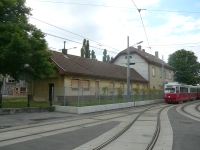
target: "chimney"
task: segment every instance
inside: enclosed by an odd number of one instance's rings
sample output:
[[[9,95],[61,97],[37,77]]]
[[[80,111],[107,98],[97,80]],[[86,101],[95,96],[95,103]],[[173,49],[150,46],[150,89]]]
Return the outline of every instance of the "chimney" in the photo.
[[[158,59],[159,55],[158,57],[158,51],[155,51],[155,55]]]
[[[66,41],[64,41],[64,49],[62,49],[62,51],[63,55],[67,55],[67,49],[65,49],[65,45]]]
[[[138,50],[142,51],[141,50],[141,45],[138,45]]]
[[[143,52],[145,52],[145,49],[142,49]]]

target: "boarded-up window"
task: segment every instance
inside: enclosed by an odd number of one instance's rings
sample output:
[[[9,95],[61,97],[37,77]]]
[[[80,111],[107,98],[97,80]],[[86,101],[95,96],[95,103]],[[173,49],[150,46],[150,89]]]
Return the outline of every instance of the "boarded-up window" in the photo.
[[[82,83],[82,87],[83,87],[85,91],[89,90],[89,80],[83,80]]]
[[[73,79],[72,78],[71,83],[72,90],[78,90],[79,84],[79,79]]]

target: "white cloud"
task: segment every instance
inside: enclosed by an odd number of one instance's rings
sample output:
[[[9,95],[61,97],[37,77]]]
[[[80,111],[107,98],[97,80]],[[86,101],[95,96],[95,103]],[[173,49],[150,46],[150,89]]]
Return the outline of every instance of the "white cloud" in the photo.
[[[147,49],[148,45],[142,24],[138,12],[135,10],[114,8],[96,7],[71,5],[48,3],[41,3],[30,0],[31,1],[27,1],[27,5],[33,8],[33,17],[39,19],[75,33],[117,49],[122,50],[127,47],[127,36],[130,36],[130,46],[140,41],[144,41],[142,45],[146,50],[148,52],[154,54],[155,51],[159,51],[159,56],[164,55],[167,61],[168,55],[179,49],[183,48],[197,52],[200,49],[197,47],[187,47],[183,45],[170,47],[168,48],[165,46],[159,48],[154,46],[151,51]],[[142,16],[146,29],[150,45],[164,45],[176,43],[193,43],[198,42],[200,35],[199,29],[200,27],[200,19],[196,20],[193,16],[186,16],[175,13],[167,13],[167,15],[156,15],[161,20],[165,20],[165,23],[159,25],[149,26],[150,18],[145,11],[142,11]],[[36,25],[44,31],[50,33],[82,43],[83,38],[77,36],[37,21],[30,18],[31,23]],[[81,3],[86,3],[104,5],[135,7],[134,6],[131,0],[94,0],[96,1],[88,0],[82,0]],[[138,8],[144,8],[148,6],[159,6],[159,0],[134,0]],[[48,36],[46,38],[50,46],[56,48],[57,50],[63,48],[63,43],[64,39],[60,39]],[[82,45],[71,42],[67,42],[66,48],[70,48],[75,46],[78,48],[69,50],[69,54],[80,55],[80,50]],[[117,52],[116,50],[108,47],[98,45],[90,40],[90,45]],[[102,60],[103,51],[94,48],[90,48],[95,50],[98,60]],[[117,54],[108,52],[109,55],[114,56]],[[79,2],[80,4],[80,1],[73,0],[74,3]],[[69,0],[65,0],[65,2],[70,2]],[[195,31],[195,34],[191,33]],[[196,45],[188,45],[192,46]],[[200,53],[198,53],[200,57]]]

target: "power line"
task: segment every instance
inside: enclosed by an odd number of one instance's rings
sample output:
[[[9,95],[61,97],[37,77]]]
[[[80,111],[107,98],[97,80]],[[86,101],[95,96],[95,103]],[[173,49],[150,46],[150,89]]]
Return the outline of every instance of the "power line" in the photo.
[[[68,39],[54,35],[47,33],[43,32],[43,33],[48,35],[51,36],[62,39],[72,42],[79,44],[83,44],[82,43]],[[89,46],[95,48],[102,50],[105,50],[94,46]],[[119,54],[113,51],[107,50],[107,51],[117,54]]]
[[[141,21],[143,25],[143,28],[146,36],[147,42],[150,50],[151,52],[151,49],[147,35],[143,21],[142,17],[140,13],[141,9],[138,9],[136,5],[133,0],[132,1],[138,11],[140,15]],[[151,53],[152,55],[152,52]]]
[[[178,44],[174,44],[162,45],[151,45],[154,46],[165,46],[178,45],[182,45],[195,44],[200,44],[200,42],[196,42],[198,43],[188,43]]]
[[[109,7],[124,9],[124,8],[127,9],[135,9],[137,8],[130,7],[126,7],[116,6],[102,5],[89,4],[77,3],[72,3],[62,2],[48,1],[43,1],[35,0],[33,1],[41,2],[56,3],[66,4],[73,5],[81,5],[85,6],[83,5],[90,6],[94,7],[92,6],[97,7],[108,7],[111,8]],[[156,11],[171,12],[177,12],[192,13],[200,13],[200,12],[196,12],[186,11],[179,10],[181,11],[166,10],[154,10],[148,9],[144,9],[142,10],[151,11]]]
[[[44,23],[54,27],[65,31],[75,35],[81,37],[85,39],[87,39],[91,41],[99,44],[99,45],[108,47],[114,49],[118,51],[121,51],[117,49],[106,45],[100,43],[85,37],[72,32],[65,29],[59,27],[51,24],[43,21],[30,16],[30,18],[32,18],[36,20]]]

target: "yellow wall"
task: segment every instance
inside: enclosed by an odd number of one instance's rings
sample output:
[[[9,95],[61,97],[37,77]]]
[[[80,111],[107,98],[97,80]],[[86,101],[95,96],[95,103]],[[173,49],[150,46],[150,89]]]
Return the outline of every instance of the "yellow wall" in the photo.
[[[120,87],[120,83],[124,83],[124,89],[127,89],[127,86],[126,81],[122,81],[116,80],[106,79],[93,77],[81,76],[63,75],[59,75],[57,71],[51,78],[42,80],[33,80],[33,81],[29,83],[29,89],[28,91],[29,95],[33,95],[33,99],[36,101],[49,101],[49,84],[53,83],[54,85],[54,101],[58,101],[58,97],[66,95],[67,96],[76,96],[78,95],[78,91],[73,91],[71,87],[71,79],[77,79],[82,80],[84,79],[89,80],[89,90],[87,91],[83,91],[84,93],[84,95],[95,95],[95,92],[99,93],[98,92],[97,88],[95,91],[95,81],[99,81],[99,87],[101,91],[102,89],[102,87],[108,86],[109,88],[110,82],[114,82],[114,88],[116,88]],[[141,90],[143,83],[130,83],[132,84],[132,88],[136,88],[136,84],[139,84],[139,87]],[[148,85],[149,84],[145,84],[145,89],[147,89]],[[79,94],[83,94],[81,90]],[[111,94],[109,91],[108,94]]]
[[[149,75],[150,83],[149,82],[150,86],[150,89],[154,89],[152,88],[155,87],[155,89],[162,89],[163,80],[162,75],[160,78],[160,68],[162,73],[162,67],[151,64],[149,64],[149,71],[150,71]],[[166,72],[166,78],[164,78],[164,81],[173,82],[174,80],[174,78],[173,73],[175,73],[171,70],[164,68],[164,69]],[[156,71],[155,72],[155,77],[153,77],[152,72],[152,68],[154,67]],[[171,71],[171,79],[169,79],[169,71]]]

